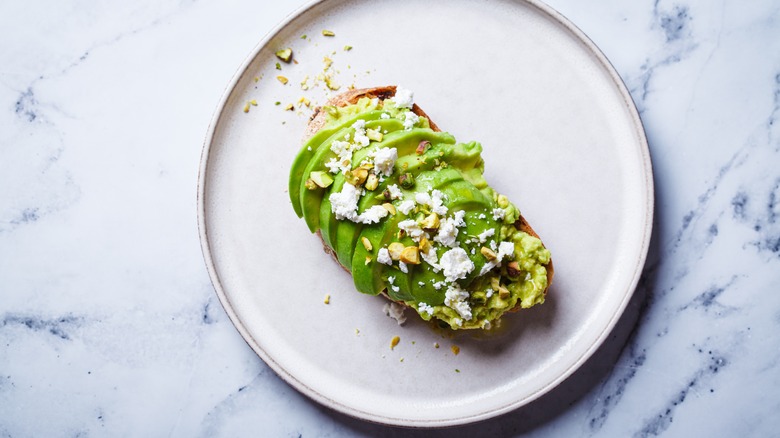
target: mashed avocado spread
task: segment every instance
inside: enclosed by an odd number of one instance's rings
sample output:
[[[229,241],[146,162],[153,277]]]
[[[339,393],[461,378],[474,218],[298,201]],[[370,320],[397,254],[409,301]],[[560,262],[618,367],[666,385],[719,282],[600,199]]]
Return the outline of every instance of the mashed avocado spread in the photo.
[[[399,88],[393,99],[362,98],[355,104],[342,107],[324,107],[328,122],[304,144],[292,166],[289,183],[290,199],[297,215],[303,217],[312,233],[318,231],[343,266],[351,271],[356,288],[363,293],[375,295],[385,290],[389,297],[415,309],[424,320],[439,319],[452,328],[489,328],[505,312],[519,304],[524,309],[543,302],[550,254],[539,239],[515,228],[520,213],[512,203],[489,187],[483,176],[482,146],[478,142],[458,143],[452,135],[432,130],[427,119],[412,112],[412,92]]]

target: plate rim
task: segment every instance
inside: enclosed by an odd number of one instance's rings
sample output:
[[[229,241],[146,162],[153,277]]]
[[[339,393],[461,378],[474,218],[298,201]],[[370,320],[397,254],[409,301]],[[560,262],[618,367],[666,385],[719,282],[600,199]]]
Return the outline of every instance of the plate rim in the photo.
[[[645,219],[639,256],[633,269],[631,280],[616,311],[590,346],[557,377],[527,396],[497,408],[459,417],[435,419],[412,419],[387,416],[343,404],[307,385],[285,369],[269,354],[263,350],[234,310],[230,299],[222,286],[209,245],[209,238],[206,220],[206,177],[211,149],[217,127],[224,114],[227,102],[237,85],[261,50],[291,22],[319,5],[342,0],[311,0],[291,12],[265,35],[243,60],[225,87],[208,126],[201,153],[198,175],[197,202],[198,230],[202,254],[212,286],[223,308],[234,326],[247,344],[281,379],[301,393],[324,406],[352,417],[379,424],[419,428],[428,428],[465,425],[497,417],[527,405],[552,390],[576,372],[603,344],[616,325],[634,294],[646,261],[652,234],[655,202],[654,195],[654,176],[646,133],[634,101],[624,82],[611,62],[590,38],[567,18],[550,6],[539,0],[511,0],[512,3],[528,5],[563,27],[589,51],[607,72],[625,104],[636,135],[645,179]]]

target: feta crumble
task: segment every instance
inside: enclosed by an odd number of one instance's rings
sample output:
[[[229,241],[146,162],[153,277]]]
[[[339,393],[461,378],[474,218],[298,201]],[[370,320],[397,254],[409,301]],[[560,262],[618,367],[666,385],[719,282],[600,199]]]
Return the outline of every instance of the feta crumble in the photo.
[[[391,100],[395,102],[397,108],[407,108],[411,109],[413,105],[414,95],[413,91],[402,87],[397,87],[394,97]]]
[[[404,118],[403,123],[404,129],[407,131],[411,130],[414,126],[414,125],[418,123],[419,119],[419,116],[410,111],[403,114]]]
[[[397,209],[403,213],[403,214],[408,215],[413,208],[414,210],[415,204],[415,202],[411,200],[404,200],[398,205]]]
[[[418,311],[427,313],[429,315],[433,315],[434,311],[433,307],[426,303],[419,302],[418,307]]]
[[[427,236],[427,234],[419,225],[416,221],[411,219],[407,219],[398,223],[398,228],[406,232],[414,241],[418,242],[423,236]]]
[[[473,262],[469,258],[465,250],[458,247],[459,248],[454,248],[444,253],[439,262],[447,281],[452,282],[465,277],[474,270],[475,266]]]
[[[377,255],[377,261],[380,263],[388,265],[392,265],[392,259],[387,248],[380,248]]]
[[[388,185],[387,189],[390,195],[391,200],[393,200],[400,199],[403,195],[400,189],[396,184],[393,184],[389,186]]]
[[[492,210],[493,218],[498,221],[503,220],[505,216],[505,210],[501,208],[496,208]]]
[[[478,235],[478,237],[479,243],[483,243],[490,237],[494,236],[495,234],[495,229],[491,228]]]
[[[393,173],[393,169],[398,156],[396,148],[382,148],[377,150],[374,156],[374,162],[376,171],[380,172],[384,176],[389,176]]]
[[[396,320],[399,326],[406,322],[406,318],[404,314],[405,307],[394,302],[389,302],[391,303],[386,303],[383,307],[383,312],[388,316]]]
[[[467,300],[469,297],[469,293],[461,289],[457,284],[454,284],[449,286],[445,294],[445,305],[453,309],[465,320],[470,320],[472,316],[471,308]]]
[[[399,268],[402,273],[408,273],[408,269],[407,265],[403,261],[399,261]]]

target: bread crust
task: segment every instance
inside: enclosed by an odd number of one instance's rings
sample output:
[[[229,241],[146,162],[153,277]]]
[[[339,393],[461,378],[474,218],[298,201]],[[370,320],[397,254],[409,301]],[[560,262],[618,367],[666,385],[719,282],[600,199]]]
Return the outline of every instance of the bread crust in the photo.
[[[387,86],[349,90],[333,97],[327,101],[325,105],[341,107],[356,103],[359,99],[364,97],[384,99],[392,98],[395,94],[397,87]],[[327,121],[327,113],[322,111],[322,107],[316,107],[304,133],[303,144],[324,126]],[[541,239],[528,222],[521,214],[514,224],[515,228],[537,238]],[[418,105],[414,104],[411,110],[417,115],[427,119],[432,130],[440,132],[440,128],[434,122]],[[319,229],[316,234],[321,239],[325,252],[331,255],[336,262],[347,272],[352,272],[340,263],[335,253],[322,239]],[[542,292],[546,295],[552,282],[554,274],[552,258],[546,266],[547,274],[547,288]],[[390,300],[406,306],[405,302],[392,300],[384,289],[381,294]],[[520,310],[519,301],[516,306],[508,311],[513,312]]]

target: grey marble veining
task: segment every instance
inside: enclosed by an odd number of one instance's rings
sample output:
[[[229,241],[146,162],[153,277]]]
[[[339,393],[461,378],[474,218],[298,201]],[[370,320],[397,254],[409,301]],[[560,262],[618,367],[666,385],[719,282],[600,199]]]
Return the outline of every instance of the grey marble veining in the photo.
[[[409,431],[364,423],[323,408],[286,385],[247,347],[224,313],[212,289],[200,254],[195,217],[195,188],[202,138],[226,82],[257,40],[302,2],[137,2],[121,6],[52,1],[47,4],[2,3],[0,13],[0,263],[0,436],[450,436],[454,434],[556,436],[777,436],[780,425],[780,351],[777,334],[780,330],[780,4],[772,1],[645,1],[637,2],[552,0],[548,3],[577,24],[602,49],[624,79],[640,112],[650,145],[656,185],[656,213],[649,257],[634,298],[605,345],[572,377],[533,404],[485,423],[441,431]]]

